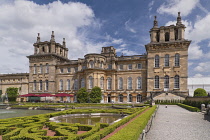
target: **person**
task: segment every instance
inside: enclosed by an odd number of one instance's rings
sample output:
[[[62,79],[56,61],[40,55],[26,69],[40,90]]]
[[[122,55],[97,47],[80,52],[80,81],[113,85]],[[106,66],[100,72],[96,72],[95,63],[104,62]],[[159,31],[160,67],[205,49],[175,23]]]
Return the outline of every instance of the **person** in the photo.
[[[167,108],[167,105],[164,107]]]

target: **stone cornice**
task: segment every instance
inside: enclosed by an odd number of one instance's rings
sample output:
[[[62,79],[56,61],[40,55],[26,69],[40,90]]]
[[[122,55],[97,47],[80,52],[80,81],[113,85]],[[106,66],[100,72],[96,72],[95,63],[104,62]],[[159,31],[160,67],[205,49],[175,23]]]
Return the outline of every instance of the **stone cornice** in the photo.
[[[147,52],[158,52],[156,51],[160,52],[174,50],[179,50],[183,51],[181,50],[187,51],[189,46],[191,42],[192,41],[186,40],[182,40],[184,41],[176,41],[162,42],[150,43],[146,45],[145,46]]]

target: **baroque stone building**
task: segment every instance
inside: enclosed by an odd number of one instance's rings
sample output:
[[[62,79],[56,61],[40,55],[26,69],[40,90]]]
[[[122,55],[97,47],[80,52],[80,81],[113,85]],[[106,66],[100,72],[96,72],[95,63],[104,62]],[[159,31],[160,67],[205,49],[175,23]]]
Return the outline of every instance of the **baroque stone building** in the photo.
[[[142,55],[124,56],[117,56],[115,48],[113,46],[107,47],[102,47],[102,50],[100,54],[95,53],[87,54],[84,57],[77,60],[72,60],[68,59],[68,49],[64,38],[62,44],[56,43],[54,33],[52,31],[51,40],[49,41],[42,42],[38,33],[38,35],[36,43],[34,43],[34,55],[27,56],[29,60],[29,74],[24,76],[25,82],[28,82],[28,89],[20,93],[35,93],[33,94],[48,93],[54,94],[61,93],[67,93],[73,96],[61,100],[71,101],[72,102],[76,101],[76,94],[81,87],[84,87],[90,91],[95,85],[102,89],[103,97],[102,102],[113,102],[126,103],[124,102],[136,103],[140,102],[144,99],[148,98],[152,95],[156,99],[183,99],[180,98],[188,95],[187,83],[188,73],[188,48],[191,41],[185,39],[184,34],[186,26],[182,24],[180,13],[178,13],[177,21],[176,25],[164,26],[158,27],[158,22],[155,16],[153,28],[150,31],[150,43],[145,45],[146,51],[147,53]],[[5,83],[1,80],[1,89],[4,91],[3,87]],[[4,76],[0,76],[0,80]]]

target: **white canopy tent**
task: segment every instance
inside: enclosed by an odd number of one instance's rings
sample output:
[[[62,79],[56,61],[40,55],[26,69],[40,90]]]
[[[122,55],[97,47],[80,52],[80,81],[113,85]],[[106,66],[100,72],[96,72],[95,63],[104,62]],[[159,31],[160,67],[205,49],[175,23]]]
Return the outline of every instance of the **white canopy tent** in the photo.
[[[189,96],[193,96],[194,94],[194,90],[196,90],[198,88],[202,88],[206,90],[208,94],[209,92],[210,94],[210,77],[202,77],[200,78],[188,78],[188,82]]]

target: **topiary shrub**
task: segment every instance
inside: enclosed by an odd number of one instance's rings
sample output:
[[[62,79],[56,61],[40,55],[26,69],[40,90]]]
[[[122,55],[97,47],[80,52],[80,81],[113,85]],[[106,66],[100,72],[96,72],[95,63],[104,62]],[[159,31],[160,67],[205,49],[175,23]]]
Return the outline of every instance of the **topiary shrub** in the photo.
[[[197,88],[194,92],[194,97],[199,96],[207,96],[207,92],[203,89],[201,88]]]

